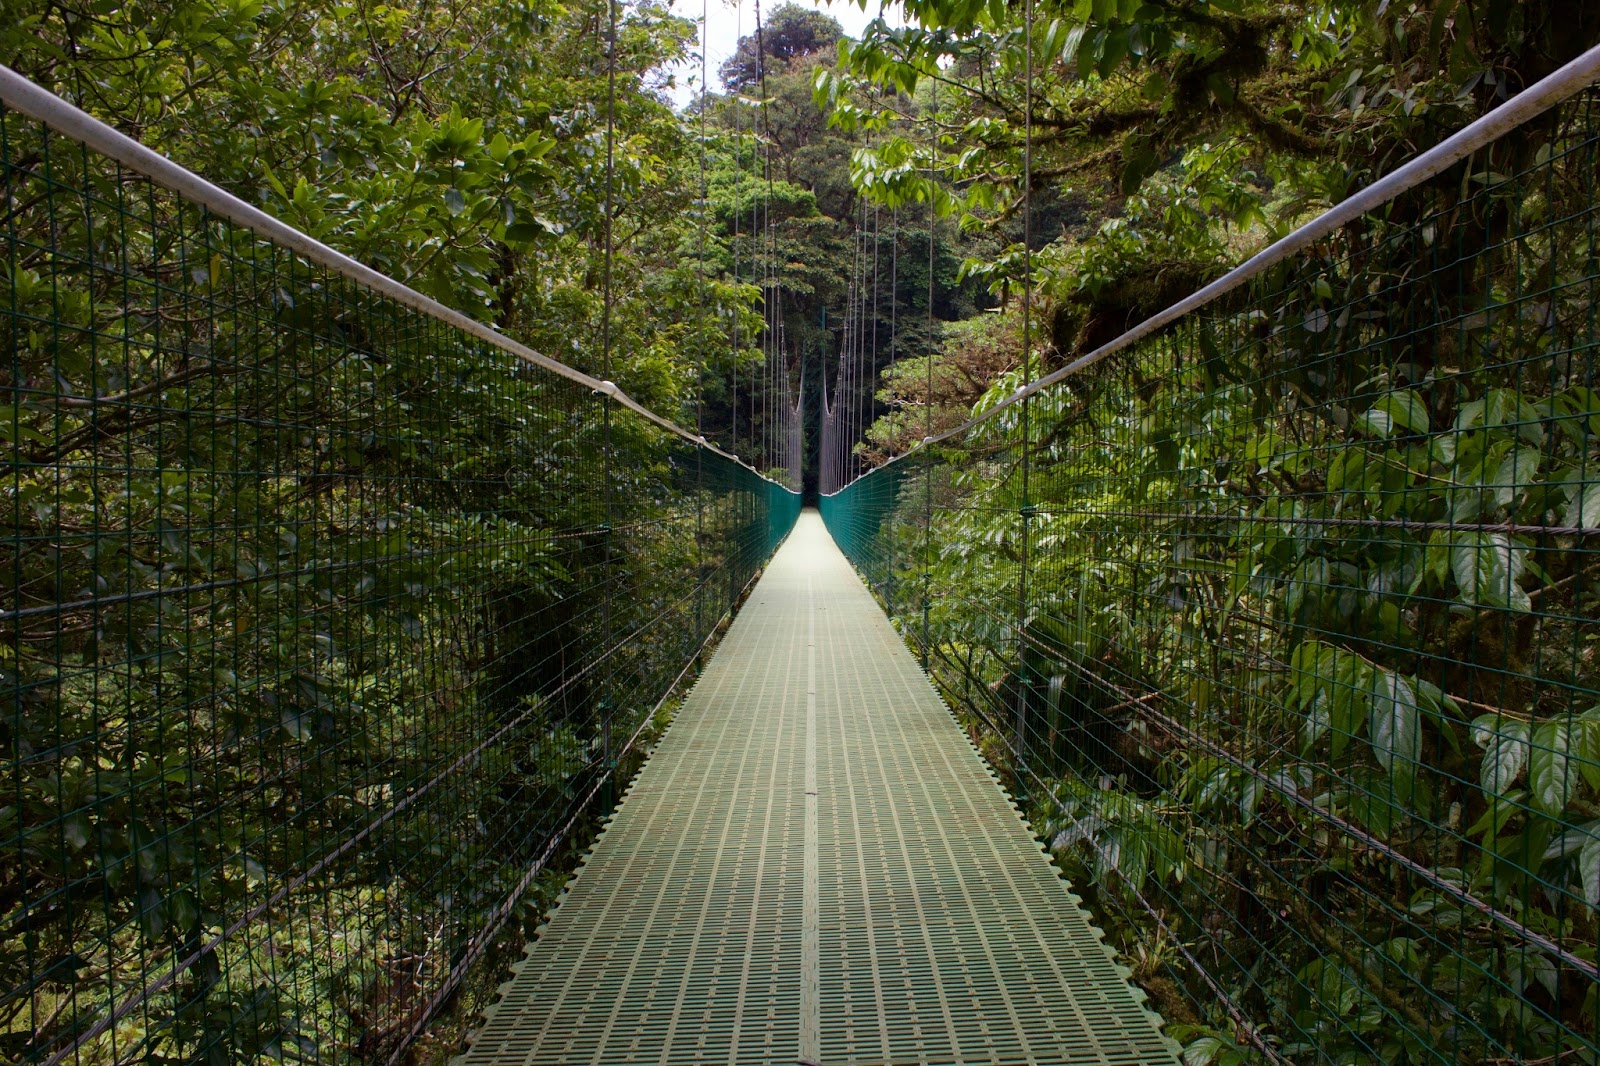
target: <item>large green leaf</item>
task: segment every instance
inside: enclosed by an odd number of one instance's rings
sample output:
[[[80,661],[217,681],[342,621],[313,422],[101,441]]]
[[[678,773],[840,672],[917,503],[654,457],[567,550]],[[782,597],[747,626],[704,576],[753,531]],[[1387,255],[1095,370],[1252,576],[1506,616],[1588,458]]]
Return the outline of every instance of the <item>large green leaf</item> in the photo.
[[[1498,837],[1506,825],[1524,813],[1523,803],[1526,795],[1520,790],[1514,790],[1510,793],[1490,797],[1488,807],[1475,823],[1467,828],[1466,835],[1475,838],[1481,835],[1487,840]]]
[[[1546,989],[1551,997],[1555,997],[1557,993],[1557,971],[1552,961],[1542,953],[1534,951],[1508,952],[1504,957],[1513,988],[1519,995],[1524,994],[1529,987],[1536,983]]]
[[[1525,572],[1527,548],[1519,541],[1502,533],[1488,532],[1475,532],[1458,535],[1452,548],[1451,567],[1461,598],[1467,603],[1492,607],[1508,607],[1515,610],[1530,611],[1532,606],[1528,593],[1520,587],[1519,580]]]
[[[1548,722],[1540,725],[1533,731],[1529,781],[1531,789],[1530,799],[1535,807],[1549,814],[1556,815],[1565,810],[1572,796],[1577,776],[1570,764],[1570,741],[1572,732],[1565,722]]]
[[[1485,751],[1480,772],[1480,783],[1485,790],[1497,795],[1504,795],[1525,768],[1529,757],[1529,728],[1526,722],[1491,714],[1478,717],[1473,724],[1473,739]]]
[[[1574,754],[1580,773],[1592,788],[1600,791],[1600,704],[1581,715],[1577,724],[1578,736],[1574,738]]]
[[[1387,836],[1408,816],[1404,805],[1411,800],[1409,784],[1415,777],[1387,775],[1376,769],[1357,769],[1352,776],[1351,786],[1344,798],[1349,814],[1357,823],[1379,836]]]
[[[1529,444],[1540,445],[1544,441],[1543,416],[1536,406],[1513,390],[1493,387],[1483,398],[1460,405],[1455,429],[1462,432],[1479,427],[1494,429],[1503,427],[1514,428],[1516,435]]]
[[[1415,391],[1405,390],[1388,394],[1379,399],[1367,412],[1357,418],[1357,424],[1371,434],[1381,436],[1391,436],[1402,431],[1414,434],[1425,434],[1429,432],[1430,420],[1425,402]]]
[[[1319,692],[1312,700],[1301,730],[1301,752],[1309,751],[1332,726],[1332,703],[1326,694]]]
[[[1573,386],[1556,399],[1557,410],[1567,413],[1568,417],[1561,419],[1559,423],[1574,439],[1581,441],[1589,434],[1600,435],[1600,393],[1585,386]]]
[[[1533,483],[1538,474],[1542,453],[1541,448],[1530,446],[1520,446],[1508,449],[1500,461],[1493,475],[1492,487],[1496,506],[1502,508],[1509,506],[1517,495]]]
[[[1359,734],[1373,684],[1371,674],[1374,668],[1359,655],[1319,641],[1305,641],[1291,657],[1294,681],[1293,700],[1307,710],[1307,721],[1303,724],[1302,743],[1308,748],[1325,733],[1331,733],[1331,754],[1336,758],[1343,753],[1351,738]]]
[[[1386,769],[1397,784],[1397,790],[1408,798],[1421,752],[1420,708],[1413,688],[1406,679],[1381,668],[1371,670],[1369,714],[1369,739],[1375,759]]]
[[[1578,866],[1585,898],[1592,909],[1600,910],[1600,828],[1579,852]]]
[[[1572,489],[1569,503],[1564,516],[1564,525],[1591,529],[1600,528],[1600,482],[1586,481],[1578,484]]]
[[[1371,436],[1386,437],[1394,435],[1394,420],[1388,412],[1374,408],[1357,416],[1355,420],[1356,427]],[[1307,329],[1312,329],[1312,320],[1308,318]],[[1318,311],[1314,314],[1326,316],[1326,312]]]

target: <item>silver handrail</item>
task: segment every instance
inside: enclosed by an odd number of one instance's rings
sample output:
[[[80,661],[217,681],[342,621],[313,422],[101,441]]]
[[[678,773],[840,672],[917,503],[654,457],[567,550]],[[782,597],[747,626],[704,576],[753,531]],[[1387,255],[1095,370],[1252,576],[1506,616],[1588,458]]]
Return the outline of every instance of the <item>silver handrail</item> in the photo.
[[[1600,80],[1600,46],[1594,47],[1425,152],[1301,226],[1213,282],[1150,317],[1110,341],[1041,378],[1018,389],[991,408],[950,429],[924,439],[890,462],[915,454],[923,448],[961,434],[1032,395],[1140,341],[1186,315],[1235,290],[1342,227],[1434,177],[1480,149]]]
[[[605,395],[671,433],[766,477],[745,461],[640,404],[612,382],[600,380],[539,353],[491,327],[418,292],[399,281],[333,249],[305,233],[255,207],[97,119],[7,67],[0,65],[0,104],[35,119],[212,212],[372,290],[478,338],[522,360]]]

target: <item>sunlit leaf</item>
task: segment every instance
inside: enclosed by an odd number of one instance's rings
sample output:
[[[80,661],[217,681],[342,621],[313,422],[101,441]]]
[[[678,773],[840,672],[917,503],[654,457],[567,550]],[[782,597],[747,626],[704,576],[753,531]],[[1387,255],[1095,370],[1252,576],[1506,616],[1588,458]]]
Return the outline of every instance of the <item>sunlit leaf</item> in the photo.
[[[1570,766],[1569,742],[1572,734],[1565,722],[1552,722],[1539,725],[1532,734],[1529,779],[1531,801],[1534,806],[1552,815],[1559,814],[1567,807],[1576,784],[1576,775]]]
[[[1369,738],[1375,759],[1395,778],[1405,782],[1407,787],[1420,759],[1421,747],[1420,709],[1413,688],[1406,679],[1381,668],[1372,670],[1369,711]]]
[[[1519,542],[1503,533],[1471,532],[1457,535],[1451,554],[1451,569],[1462,599],[1471,604],[1527,611],[1532,609],[1530,598],[1518,583],[1526,568],[1526,548]]]
[[[1529,755],[1529,729],[1527,723],[1493,714],[1480,717],[1473,722],[1473,739],[1484,751],[1480,774],[1480,782],[1483,788],[1496,795],[1506,793],[1525,768]]]
[[[1583,847],[1579,853],[1578,866],[1585,899],[1592,909],[1600,910],[1600,832],[1596,832]]]
[[[1586,481],[1575,486],[1571,492],[1570,501],[1564,515],[1563,522],[1566,526],[1590,529],[1600,528],[1600,481]]]

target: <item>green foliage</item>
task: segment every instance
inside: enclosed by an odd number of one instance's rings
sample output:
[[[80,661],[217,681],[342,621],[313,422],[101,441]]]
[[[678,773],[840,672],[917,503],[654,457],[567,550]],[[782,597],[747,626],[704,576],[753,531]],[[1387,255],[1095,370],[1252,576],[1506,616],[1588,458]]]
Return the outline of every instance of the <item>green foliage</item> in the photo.
[[[300,259],[11,112],[0,120],[8,223],[3,267],[8,443],[4,686],[11,711],[0,728],[7,783],[0,824],[8,858],[0,885],[0,1043],[9,1058],[380,1061],[401,1054],[444,1011],[460,1012],[430,1038],[448,1054],[518,952],[629,760],[625,753],[792,519],[798,498],[745,468],[674,437],[581,387]],[[0,29],[4,61],[271,213],[548,353],[601,373],[606,169],[605,6],[23,5]],[[682,51],[687,25],[646,4],[623,10],[618,34],[611,376],[637,398],[675,416],[694,406],[699,293],[678,251],[689,233],[684,127],[651,92],[649,70]],[[719,315],[751,317],[748,288],[712,282]]]
[[[1087,352],[1187,295],[1266,242],[1381,175],[1600,40],[1600,13],[1585,4],[1439,1],[1339,0],[1302,6],[1246,0],[1217,3],[1044,0],[1026,8],[965,0],[916,0],[906,27],[872,23],[859,42],[842,41],[836,66],[815,71],[814,96],[833,124],[874,138],[855,152],[851,173],[860,192],[881,204],[931,204],[969,234],[965,274],[1004,298],[1020,289],[1025,259],[1021,215],[1030,215],[1037,320],[1043,324],[1039,368],[1049,370]],[[1507,138],[1506,157],[1530,163],[1541,134],[1532,130]],[[1031,186],[1023,212],[1024,157],[1031,159]],[[1308,323],[1326,329],[1321,308],[1307,308]],[[1419,206],[1402,198],[1396,213],[1415,218]],[[1542,197],[1525,206],[1531,224]]]
[[[763,90],[762,80],[767,77],[778,77],[796,69],[804,70],[816,57],[831,54],[842,36],[840,24],[827,14],[792,3],[784,3],[768,11],[759,35],[751,34],[741,38],[737,43],[734,55],[724,62],[720,74],[725,87],[731,92],[760,94]]]
[[[575,367],[599,374],[603,357],[597,346],[606,174],[606,47],[604,5],[509,4],[160,4],[137,7],[23,2],[0,32],[0,61],[227,189],[344,252]],[[613,229],[622,239],[614,267],[620,297],[612,348],[623,355],[610,376],[641,401],[676,415],[690,407],[695,365],[679,348],[651,344],[663,313],[693,324],[695,292],[675,287],[666,302],[652,273],[672,263],[692,200],[682,124],[651,90],[652,69],[683,55],[694,27],[646,2],[622,9],[619,31]]]
[[[1420,1063],[1593,1057],[1596,1050],[1595,941],[1600,904],[1600,688],[1591,494],[1600,453],[1594,403],[1589,174],[1597,143],[1585,102],[1563,110],[1542,146],[1516,138],[1224,300],[1029,399],[997,410],[1023,382],[1019,358],[997,368],[969,410],[990,416],[966,433],[893,460],[830,503],[829,526],[899,615],[899,624],[1027,804],[1030,817],[1197,1062],[1311,1061]],[[1050,297],[1102,308],[1144,251],[1176,239],[1221,263],[1217,204],[1190,214],[1207,187],[1181,185],[1195,155],[1143,184],[1118,224],[1035,257]],[[952,349],[932,365],[946,372],[961,364]],[[896,395],[917,395],[898,373],[889,380]]]
[[[788,5],[767,13],[760,45],[766,60],[759,62],[757,34],[745,35],[722,71],[725,93],[699,101],[690,117],[704,124],[709,225],[703,250],[708,267],[720,280],[759,279],[759,299],[775,325],[765,335],[740,323],[740,396],[777,368],[762,368],[757,351],[776,337],[784,369],[799,386],[806,412],[821,411],[825,381],[832,407],[874,413],[877,375],[904,360],[930,351],[940,322],[965,318],[989,301],[979,284],[963,279],[957,268],[970,243],[952,225],[931,225],[928,213],[878,195],[872,203],[857,189],[861,155],[894,145],[894,139],[831,126],[812,100],[811,84],[818,70],[835,59],[842,32],[829,16]],[[734,359],[720,336],[708,365],[708,432],[725,441],[731,431]],[[842,351],[855,348],[865,366],[843,367]],[[767,416],[759,404],[740,418],[746,427]],[[815,468],[816,433],[808,446],[808,468]],[[684,253],[702,254],[699,234]]]

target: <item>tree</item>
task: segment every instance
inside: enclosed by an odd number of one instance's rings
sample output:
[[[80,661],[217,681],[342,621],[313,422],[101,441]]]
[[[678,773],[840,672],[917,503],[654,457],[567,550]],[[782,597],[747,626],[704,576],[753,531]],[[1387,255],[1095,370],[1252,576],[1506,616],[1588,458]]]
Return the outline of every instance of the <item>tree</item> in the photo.
[[[836,68],[816,71],[815,96],[843,129],[887,128],[892,133],[855,157],[857,185],[884,204],[933,198],[969,230],[995,233],[1002,246],[968,265],[997,290],[1016,290],[1023,261],[1018,242],[1024,116],[1032,126],[1034,249],[1055,240],[1038,280],[1057,301],[1041,309],[1057,353],[1081,352],[1154,312],[1238,259],[1240,247],[1257,245],[1390,169],[1572,57],[1600,34],[1600,9],[1550,0],[1528,4],[1450,0],[1400,5],[1359,0],[1306,7],[1265,2],[1112,4],[1047,2],[1034,5],[1032,80],[1025,78],[1024,26],[1018,9],[933,0],[909,5],[914,22],[902,28],[874,22],[859,43],[846,43]],[[932,84],[938,89],[939,110],[910,116],[898,101]],[[1147,235],[1163,243],[1161,255],[1119,253]],[[1079,205],[1056,223],[1048,215],[1063,203]],[[1432,201],[1427,194],[1401,204],[1413,213]],[[1145,212],[1140,226],[1126,224],[1129,207]]]
[[[818,69],[834,60],[842,33],[835,20],[790,3],[776,10],[761,33],[744,36],[724,73],[728,93],[706,99],[703,114],[713,135],[707,147],[714,228],[708,260],[713,275],[722,280],[761,278],[763,302],[775,311],[786,372],[802,390],[811,426],[821,409],[824,375],[833,401],[841,400],[840,358],[848,314],[865,308],[862,351],[876,360],[873,367],[851,371],[852,402],[865,411],[875,403],[877,373],[897,359],[926,350],[929,343],[927,219],[874,209],[863,201],[850,177],[851,153],[869,139],[862,132],[834,128],[812,100],[811,85]],[[952,226],[939,226],[935,237],[934,308],[940,319],[965,317],[987,300],[979,282],[963,282],[958,275],[960,234]],[[732,364],[720,354],[710,365],[715,371],[707,392],[706,422],[720,435],[731,425]],[[744,392],[741,401],[742,439],[761,415],[759,399]],[[761,380],[761,363],[739,362],[744,381]],[[877,294],[849,311],[853,287]],[[746,330],[742,335],[747,345],[760,342]],[[716,344],[723,345],[730,331],[724,327]]]
[[[723,84],[729,93],[755,93],[760,91],[762,76],[781,75],[801,69],[810,61],[822,57],[831,58],[831,52],[844,35],[839,23],[829,15],[789,2],[771,11],[759,33],[740,38],[733,55],[719,69]]]

